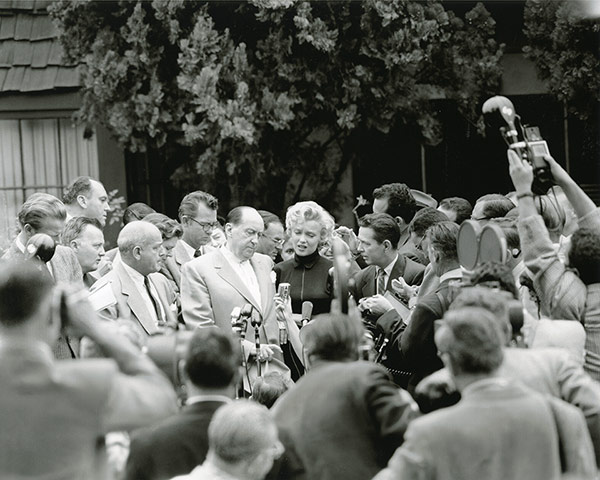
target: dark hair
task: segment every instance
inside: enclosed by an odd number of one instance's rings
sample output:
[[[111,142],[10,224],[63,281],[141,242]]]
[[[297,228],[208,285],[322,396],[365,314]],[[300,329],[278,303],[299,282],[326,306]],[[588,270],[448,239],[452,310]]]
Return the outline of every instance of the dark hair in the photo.
[[[508,265],[495,262],[484,262],[484,263],[477,265],[473,271],[470,278],[470,284],[474,286],[476,285],[489,286],[489,282],[494,282],[498,288],[511,294],[515,299],[519,299],[519,295],[512,272],[512,271]]]
[[[344,361],[357,360],[358,356],[358,349],[364,332],[362,323],[353,316],[341,314],[324,314],[316,316],[314,320],[302,329],[304,331],[302,337],[304,346],[308,355],[313,356],[322,360],[337,361]]]
[[[511,217],[502,217],[498,218],[491,219],[491,223],[499,226],[502,230],[506,240],[507,244],[507,248],[511,249],[521,249],[520,242],[520,238],[517,226],[517,218]]]
[[[196,191],[188,194],[181,201],[178,212],[180,222],[184,216],[194,217],[196,216],[199,203],[204,203],[210,210],[218,210],[218,200],[212,195],[206,192],[200,191]]]
[[[400,238],[400,232],[399,227],[393,217],[386,213],[375,213],[371,214],[368,214],[362,217],[359,222],[360,227],[373,229],[374,237],[377,242],[381,243],[385,240],[390,241],[392,248],[396,249]]]
[[[237,206],[232,209],[227,215],[226,222],[232,225],[239,225],[242,221],[243,215],[245,211],[254,210],[252,207],[246,206]]]
[[[275,371],[273,372],[269,372],[262,376],[257,378],[252,387],[252,399],[270,409],[275,402],[275,401],[293,385],[292,381],[286,378],[279,372]]]
[[[258,210],[259,215],[260,215],[263,220],[264,224],[264,229],[266,230],[270,224],[274,223],[278,223],[282,225],[283,227],[283,223],[280,218],[276,215],[268,211],[264,210]]]
[[[65,190],[62,199],[65,204],[70,205],[76,202],[77,196],[82,195],[88,197],[92,187],[91,183],[92,179],[87,176],[79,176],[68,185]]]
[[[176,221],[163,214],[159,213],[152,213],[145,216],[143,220],[144,221],[151,223],[157,227],[161,233],[163,240],[168,240],[174,237],[181,238],[183,234],[182,226]]]
[[[577,270],[581,279],[585,285],[590,285],[596,283],[600,283],[600,244],[598,231],[590,228],[579,228],[571,237],[571,246],[568,254],[569,266]]]
[[[418,237],[423,237],[430,226],[443,221],[449,221],[448,217],[443,213],[432,207],[424,207],[416,213],[413,219],[409,225],[409,231],[414,232]]]
[[[442,324],[443,332],[436,339],[438,350],[443,353],[447,353],[453,372],[459,373],[478,374],[492,373],[499,368],[503,360],[503,347],[506,342],[505,335],[497,321],[489,311],[482,308],[467,307],[462,309],[450,310],[444,315]]]
[[[449,221],[443,221],[435,224],[428,228],[426,235],[432,248],[434,248],[441,256],[445,260],[454,260],[458,261],[457,248],[457,238],[459,227],[456,223]]]
[[[136,220],[143,220],[145,216],[150,215],[148,214],[156,213],[154,209],[142,202],[137,202],[128,206],[124,211],[122,220],[124,225]]]
[[[102,227],[100,223],[97,219],[93,218],[83,217],[75,217],[68,221],[61,235],[61,241],[62,245],[68,246],[70,242],[78,238],[83,232],[87,226],[91,226],[96,228],[102,231]]]
[[[417,204],[410,189],[406,184],[400,183],[393,183],[383,185],[373,191],[373,199],[388,199],[388,206],[386,212],[384,212],[394,217],[401,217],[407,224],[412,220],[417,209]]]
[[[510,321],[510,314],[509,305],[512,298],[512,294],[508,292],[499,292],[483,286],[465,286],[451,303],[449,310],[457,310],[469,307],[483,308],[491,313],[505,335],[506,343],[512,338],[512,327]]]
[[[504,217],[508,212],[514,208],[514,205],[512,201],[506,197],[500,194],[488,194],[477,199],[476,204],[484,202],[482,213],[485,219],[488,219],[500,217]]]
[[[50,217],[62,220],[66,219],[66,209],[63,203],[55,196],[45,193],[33,193],[22,205],[18,213],[18,220],[21,227],[29,224],[34,230],[38,230],[41,226],[43,220]]]
[[[9,260],[0,261],[0,324],[6,327],[18,326],[28,320],[37,311],[42,301],[53,291],[53,283],[49,275],[42,275],[37,267],[32,262]]]
[[[473,208],[470,202],[464,198],[458,197],[450,197],[442,200],[439,204],[438,208],[440,207],[455,212],[456,216],[455,222],[459,225],[465,220],[470,218],[472,213]]]
[[[237,374],[240,361],[238,352],[229,336],[218,328],[203,328],[195,331],[188,346],[185,362],[185,372],[191,382],[199,387],[214,388],[225,388],[233,382]]]

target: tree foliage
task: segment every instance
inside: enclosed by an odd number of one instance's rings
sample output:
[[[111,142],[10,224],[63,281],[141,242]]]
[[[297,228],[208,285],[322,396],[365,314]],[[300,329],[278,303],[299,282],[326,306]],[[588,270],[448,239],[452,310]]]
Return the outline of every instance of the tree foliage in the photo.
[[[597,108],[597,102],[600,98],[600,65],[598,37],[600,30],[600,21],[596,19],[587,19],[582,16],[578,2],[570,1],[540,0],[527,0],[524,16],[524,30],[528,43],[524,50],[525,54],[535,62],[540,78],[547,80],[550,91],[560,100],[568,103],[570,112],[583,119],[587,118],[593,108]]]
[[[332,193],[353,156],[359,133],[375,129],[384,133],[401,124],[416,128],[426,145],[440,142],[440,128],[432,98],[453,101],[468,121],[477,123],[480,100],[497,91],[501,72],[499,65],[502,48],[494,39],[495,22],[480,3],[461,19],[436,1],[379,0],[328,2],[300,2],[293,0],[254,0],[250,2],[182,2],[177,0],[145,2],[74,2],[62,0],[51,7],[67,57],[83,67],[83,105],[78,115],[83,122],[104,124],[128,151],[160,150],[166,156],[182,145],[189,156],[171,178],[183,189],[202,187],[217,194],[226,204],[247,202],[276,206],[300,198],[309,186],[314,198],[326,199]]]

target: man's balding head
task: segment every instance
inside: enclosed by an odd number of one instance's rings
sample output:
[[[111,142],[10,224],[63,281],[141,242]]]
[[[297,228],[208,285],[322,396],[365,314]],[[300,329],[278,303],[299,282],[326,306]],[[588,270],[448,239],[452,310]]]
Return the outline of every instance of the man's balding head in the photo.
[[[160,269],[159,261],[162,242],[162,235],[158,228],[149,222],[139,221],[133,221],[124,226],[119,235],[117,241],[118,246],[122,259],[127,265],[136,270],[143,275],[147,275],[156,272]]]

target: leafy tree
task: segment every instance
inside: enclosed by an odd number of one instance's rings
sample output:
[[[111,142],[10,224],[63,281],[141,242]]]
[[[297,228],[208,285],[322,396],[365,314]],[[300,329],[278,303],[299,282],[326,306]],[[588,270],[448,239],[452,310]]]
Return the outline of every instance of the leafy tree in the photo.
[[[461,19],[435,1],[379,0],[331,2],[300,2],[292,0],[254,0],[250,2],[188,2],[156,0],[152,2],[73,2],[61,0],[50,7],[68,59],[83,66],[83,105],[78,115],[83,122],[104,124],[129,152],[152,150],[166,158],[176,154],[186,157],[171,179],[183,190],[201,187],[215,193],[226,206],[247,202],[280,211],[284,205],[309,195],[331,208],[337,185],[352,159],[362,133],[374,130],[386,133],[399,124],[417,129],[424,143],[434,145],[442,139],[433,98],[455,102],[460,112],[474,125],[479,119],[478,108],[483,98],[497,91],[501,72],[499,65],[502,48],[494,40],[495,22],[480,3]]]
[[[525,7],[524,18],[524,31],[528,44],[524,49],[525,54],[534,61],[540,78],[547,80],[550,92],[569,106],[569,111],[582,119],[587,119],[593,109],[597,109],[600,98],[600,64],[598,38],[600,30],[600,21],[596,19],[586,19],[581,14],[579,1],[528,0]]]

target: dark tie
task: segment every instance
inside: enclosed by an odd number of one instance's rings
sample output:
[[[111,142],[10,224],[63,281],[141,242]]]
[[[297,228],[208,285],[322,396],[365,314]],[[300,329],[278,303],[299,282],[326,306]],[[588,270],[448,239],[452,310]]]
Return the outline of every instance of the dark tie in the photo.
[[[149,277],[145,275],[144,279],[144,283],[152,303],[157,316],[158,321],[158,325],[163,325],[165,322],[164,318],[163,318],[160,306],[159,301],[154,295],[151,288],[150,283]]]
[[[194,256],[194,257],[198,257],[202,255],[202,247],[200,247],[195,251]]]
[[[385,270],[379,268],[377,274],[377,294],[383,295],[385,291],[386,284],[385,279]]]

